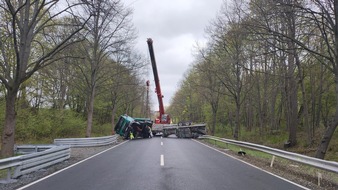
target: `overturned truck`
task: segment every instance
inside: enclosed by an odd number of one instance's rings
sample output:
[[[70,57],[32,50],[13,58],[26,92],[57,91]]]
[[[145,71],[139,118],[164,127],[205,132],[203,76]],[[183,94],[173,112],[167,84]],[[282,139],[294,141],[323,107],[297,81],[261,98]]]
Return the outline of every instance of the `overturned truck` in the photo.
[[[152,136],[152,130],[151,132],[152,125],[152,121],[148,118],[133,118],[129,116],[125,115],[121,115],[119,118],[118,122],[116,124],[114,129],[116,134],[118,134],[126,139],[143,138],[151,138]]]
[[[125,115],[121,115],[114,129],[116,134],[118,134],[126,139],[141,138],[150,138],[156,134],[160,134],[164,137],[168,137],[170,135],[175,135],[179,138],[196,138],[202,135],[206,135],[206,124],[195,124],[186,126],[182,126],[175,124],[154,124],[153,121],[148,118],[133,118],[129,116]]]

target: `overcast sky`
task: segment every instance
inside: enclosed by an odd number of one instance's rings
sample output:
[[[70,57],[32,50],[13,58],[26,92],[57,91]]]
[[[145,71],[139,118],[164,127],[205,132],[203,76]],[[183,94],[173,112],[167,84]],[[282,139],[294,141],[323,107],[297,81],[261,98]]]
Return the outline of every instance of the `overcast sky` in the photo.
[[[214,19],[219,11],[223,0],[125,0],[125,5],[133,9],[133,21],[138,33],[136,48],[139,52],[145,55],[149,62],[149,74],[145,78],[150,80],[151,86],[150,93],[154,111],[158,111],[158,102],[156,98],[155,89],[154,78],[152,73],[148,49],[146,42],[147,38],[152,38],[162,93],[164,96],[164,105],[168,106],[172,97],[178,89],[179,82],[183,80],[184,74],[188,69],[194,59],[192,55],[193,49],[197,41],[200,45],[206,42],[204,29],[209,25],[210,21]]]

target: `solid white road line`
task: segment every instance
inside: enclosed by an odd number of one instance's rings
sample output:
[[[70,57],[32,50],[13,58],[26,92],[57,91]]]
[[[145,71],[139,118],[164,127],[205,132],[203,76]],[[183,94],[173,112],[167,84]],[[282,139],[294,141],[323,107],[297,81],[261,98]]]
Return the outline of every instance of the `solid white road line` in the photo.
[[[161,155],[160,160],[160,165],[163,166],[164,166],[164,155]]]
[[[73,167],[92,158],[101,154],[108,151],[121,145],[129,141],[124,141],[126,142],[123,142],[119,144],[96,154],[81,161],[67,167],[58,171],[47,176],[31,183],[17,189],[15,190],[21,190],[33,185],[43,180],[51,177],[63,171]]]
[[[310,189],[294,182],[279,176],[263,169],[249,163],[235,157],[231,155],[225,153],[221,151],[206,144],[199,142],[198,140],[192,139],[194,141],[201,144],[222,154],[237,160],[250,166],[260,170],[269,174],[283,180],[292,184],[299,187],[304,189],[305,190],[310,190]]]

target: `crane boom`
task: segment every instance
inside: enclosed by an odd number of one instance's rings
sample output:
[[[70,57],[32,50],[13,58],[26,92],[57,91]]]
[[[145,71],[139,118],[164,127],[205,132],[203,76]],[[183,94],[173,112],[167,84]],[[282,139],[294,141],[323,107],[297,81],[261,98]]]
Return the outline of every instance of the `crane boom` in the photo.
[[[159,78],[157,70],[156,62],[155,57],[153,46],[153,41],[150,37],[149,39],[148,37],[147,42],[149,50],[152,67],[153,72],[155,81],[156,89],[155,91],[157,95],[159,106],[159,123],[170,123],[170,119],[169,115],[165,114],[163,102],[163,97],[160,86]]]

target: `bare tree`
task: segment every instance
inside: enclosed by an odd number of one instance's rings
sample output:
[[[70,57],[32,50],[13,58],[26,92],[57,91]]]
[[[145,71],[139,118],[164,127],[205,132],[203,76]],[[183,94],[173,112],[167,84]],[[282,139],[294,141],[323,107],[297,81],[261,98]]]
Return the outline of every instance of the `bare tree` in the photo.
[[[326,1],[322,0],[306,1],[279,0],[279,1],[274,2],[275,8],[283,13],[287,18],[286,22],[289,26],[296,20],[301,21],[304,26],[312,26],[306,30],[310,32],[299,32],[303,29],[296,26],[295,30],[290,28],[286,33],[282,33],[266,25],[266,30],[269,35],[277,37],[280,40],[286,41],[288,45],[287,48],[289,55],[294,57],[294,63],[299,63],[297,59],[296,49],[301,49],[308,52],[310,54],[319,62],[324,65],[327,69],[331,71],[335,78],[336,92],[336,107],[334,117],[334,121],[327,127],[317,150],[316,157],[320,158],[324,158],[331,139],[338,124],[338,65],[338,27],[337,23],[338,13],[338,0],[330,0]],[[260,4],[259,9],[263,15],[266,15],[266,10]],[[292,30],[298,31],[297,35],[294,35]],[[290,9],[295,14],[290,16]],[[318,42],[317,44],[311,43],[312,40]],[[254,6],[259,4],[253,3]],[[258,0],[254,2],[259,2]]]
[[[0,0],[0,31],[1,29],[0,40],[1,55],[0,62],[1,62],[0,79],[6,90],[6,107],[5,122],[2,137],[1,155],[4,157],[13,156],[16,113],[15,106],[18,92],[22,83],[32,76],[35,72],[61,58],[56,55],[70,44],[74,42],[75,36],[83,27],[83,23],[70,11],[77,5],[68,1],[64,1],[67,5],[63,4],[64,9],[57,9],[57,5],[61,3],[59,1],[49,0],[40,1],[34,0],[20,0],[16,1],[4,0]],[[64,28],[68,30],[67,36],[62,36],[52,35],[58,33],[52,33],[58,28]],[[59,18],[62,16],[67,16],[71,18],[67,23],[60,22]],[[53,42],[54,38],[60,38]]]
[[[91,1],[83,7],[84,13],[93,15],[92,19],[87,24],[87,32],[85,33],[87,41],[83,45],[82,51],[86,58],[82,65],[79,66],[82,67],[83,77],[85,78],[86,86],[87,102],[86,100],[87,122],[86,137],[90,137],[93,123],[94,103],[97,88],[100,82],[104,81],[104,63],[113,58],[113,55],[126,53],[129,49],[128,45],[133,42],[134,38],[136,37],[135,32],[130,20],[132,12],[130,9],[124,7],[121,0],[98,0],[94,1]]]
[[[226,90],[225,94],[232,98],[236,107],[235,114],[236,122],[233,137],[238,140],[240,134],[241,118],[241,107],[246,95],[243,88],[244,68],[243,66],[246,65],[247,58],[244,52],[246,40],[246,32],[241,28],[240,24],[245,19],[242,10],[246,6],[245,1],[241,0],[242,1],[233,1],[233,4],[230,9],[224,6],[222,11],[213,24],[213,28],[209,32],[212,41],[211,44],[213,53],[216,58],[214,70],[214,74]]]
[[[198,81],[192,82],[193,86],[195,86],[195,87],[199,93],[206,101],[210,106],[212,115],[211,118],[211,125],[210,132],[213,136],[214,135],[216,127],[218,108],[219,110],[219,104],[221,97],[221,95],[225,93],[223,91],[222,93],[223,87],[222,83],[218,80],[217,76],[215,73],[213,64],[214,64],[210,54],[209,56],[204,57],[204,55],[201,63],[195,65],[195,69],[194,70],[198,76]]]

